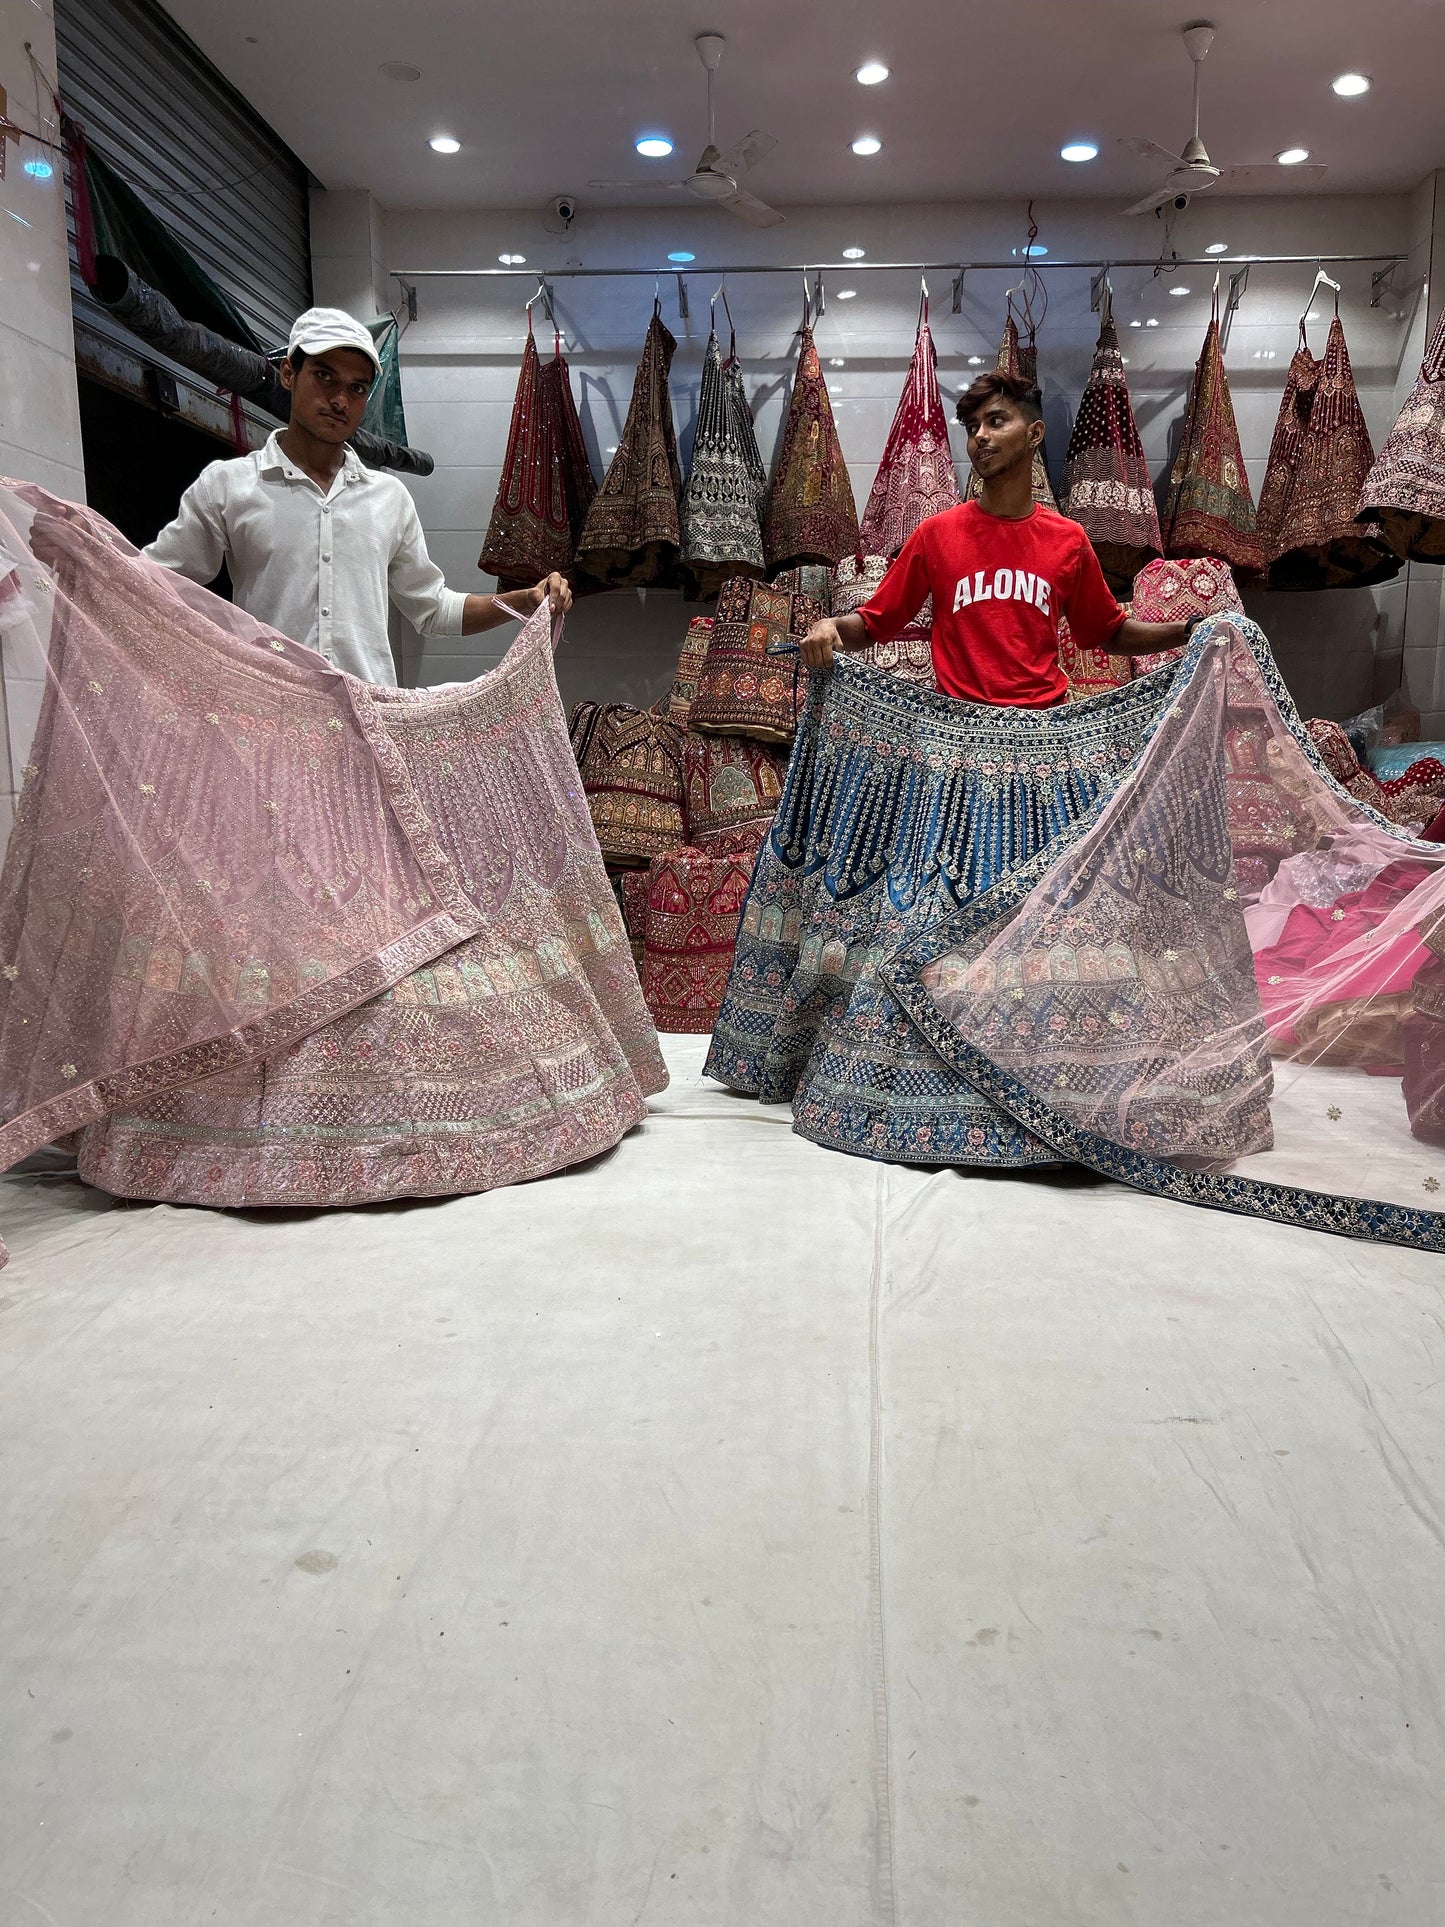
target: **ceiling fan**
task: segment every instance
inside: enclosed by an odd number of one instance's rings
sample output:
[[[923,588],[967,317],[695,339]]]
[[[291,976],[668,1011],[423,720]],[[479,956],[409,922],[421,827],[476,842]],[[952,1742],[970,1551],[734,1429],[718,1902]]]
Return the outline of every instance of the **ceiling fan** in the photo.
[[[708,32],[697,35],[694,42],[707,75],[708,113],[708,141],[693,172],[683,179],[666,182],[638,179],[619,181],[590,181],[591,188],[651,188],[683,189],[734,214],[754,228],[766,228],[784,223],[785,216],[738,185],[738,179],[778,145],[775,138],[756,129],[723,153],[715,145],[713,78],[721,60],[726,43],[724,35]]]
[[[1128,215],[1151,214],[1173,200],[1183,205],[1192,195],[1219,184],[1227,191],[1279,190],[1284,184],[1278,162],[1220,168],[1214,165],[1199,135],[1201,65],[1215,38],[1216,28],[1212,22],[1197,21],[1181,29],[1181,36],[1194,69],[1193,96],[1193,134],[1179,156],[1146,138],[1125,138],[1118,143],[1141,158],[1159,164],[1168,170],[1160,186],[1124,211]],[[1287,170],[1292,185],[1304,180],[1319,181],[1328,170],[1322,165],[1294,165]]]

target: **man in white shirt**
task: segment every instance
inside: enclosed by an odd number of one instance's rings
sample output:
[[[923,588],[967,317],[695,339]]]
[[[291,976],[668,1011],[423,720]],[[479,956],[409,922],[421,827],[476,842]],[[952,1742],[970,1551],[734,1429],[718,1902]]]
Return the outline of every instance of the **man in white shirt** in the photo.
[[[265,624],[324,655],[334,666],[369,682],[391,685],[397,680],[387,633],[388,600],[425,636],[479,633],[550,602],[555,617],[570,608],[571,590],[560,574],[505,598],[451,591],[430,559],[413,499],[396,475],[367,469],[345,444],[360,425],[380,364],[370,333],[358,320],[340,310],[313,308],[297,318],[280,378],[293,397],[289,426],[272,434],[262,451],[209,465],[185,493],[177,516],[144,551],[149,557],[204,585],[227,566],[236,603]]]

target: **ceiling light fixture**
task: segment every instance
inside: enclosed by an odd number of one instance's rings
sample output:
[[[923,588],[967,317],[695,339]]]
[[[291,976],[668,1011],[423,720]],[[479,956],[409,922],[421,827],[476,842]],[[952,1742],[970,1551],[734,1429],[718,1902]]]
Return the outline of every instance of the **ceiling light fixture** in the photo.
[[[1280,152],[1275,156],[1277,163],[1283,166],[1290,166],[1302,163],[1309,159],[1309,150],[1302,147],[1290,147]]]
[[[1148,328],[1153,328],[1159,325],[1157,318],[1153,317],[1146,318],[1145,325]]]
[[[862,247],[852,246],[842,249],[842,258],[849,260],[856,260],[864,258],[866,252]]]
[[[850,300],[856,298],[857,291],[853,289],[838,290],[836,298],[843,301]]]
[[[518,253],[505,252],[498,255],[498,261],[505,266],[518,266],[525,265],[526,257]]]
[[[1041,258],[1049,252],[1047,245],[1037,242],[1020,247],[1016,247],[1011,250],[1013,256],[1027,258]]]
[[[50,179],[54,172],[54,168],[51,163],[42,157],[35,157],[24,161],[23,170],[27,175],[39,179]]]
[[[854,77],[859,84],[865,86],[874,86],[887,80],[890,76],[890,69],[882,63],[874,61],[865,63],[856,70]]]
[[[1140,328],[1143,324],[1141,320],[1137,318],[1130,321],[1129,326],[1132,328]]]
[[[397,82],[410,83],[417,81],[422,77],[421,70],[415,66],[404,62],[391,61],[380,64],[378,71],[382,76]]]
[[[438,154],[450,155],[456,153],[460,150],[461,142],[454,137],[446,135],[434,135],[428,142],[429,147]]]
[[[857,156],[871,156],[881,151],[882,143],[877,137],[869,135],[857,137],[851,144],[851,151]]]
[[[968,366],[983,366],[984,357],[977,355],[969,355],[968,360]]]
[[[1060,156],[1064,161],[1072,163],[1084,163],[1097,158],[1098,148],[1094,143],[1086,141],[1077,141],[1064,145],[1060,151]]]
[[[1170,295],[1176,297],[1188,296],[1192,290],[1184,285],[1175,285],[1168,290]]]
[[[1346,73],[1339,76],[1331,83],[1333,92],[1338,96],[1346,98],[1357,97],[1369,92],[1372,84],[1369,76],[1358,73]]]
[[[839,358],[835,357],[830,359],[829,365],[836,369],[842,368],[846,365],[844,358]]]
[[[696,257],[694,252],[683,250],[669,252],[667,259],[673,264],[687,264],[693,262]]]
[[[1208,244],[1204,251],[1210,255],[1218,255],[1228,253],[1229,243],[1221,241]]]
[[[647,135],[636,139],[635,148],[638,154],[646,158],[665,158],[673,153],[673,142],[663,135]]]

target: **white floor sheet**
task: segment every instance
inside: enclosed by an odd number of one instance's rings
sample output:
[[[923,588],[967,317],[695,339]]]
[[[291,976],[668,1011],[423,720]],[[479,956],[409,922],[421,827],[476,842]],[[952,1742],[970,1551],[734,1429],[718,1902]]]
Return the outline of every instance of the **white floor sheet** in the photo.
[[[0,1924],[14,1927],[1120,1927],[1318,1927],[1445,1922],[1445,1263],[1146,1199],[1078,1172],[1011,1177],[891,1169],[817,1149],[790,1134],[789,1117],[701,1082],[702,1041],[668,1039],[674,1081],[642,1130],[587,1169],[485,1197],[336,1213],[233,1213],[116,1203],[71,1181],[11,1178],[0,1185],[0,1224],[14,1257],[0,1277],[0,1692]]]

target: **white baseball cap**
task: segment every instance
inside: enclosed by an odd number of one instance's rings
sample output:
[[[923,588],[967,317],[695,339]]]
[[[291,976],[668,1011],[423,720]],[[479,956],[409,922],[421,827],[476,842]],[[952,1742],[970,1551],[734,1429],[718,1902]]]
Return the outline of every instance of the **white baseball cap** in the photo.
[[[381,363],[373,340],[366,326],[347,312],[334,308],[314,307],[299,315],[293,325],[288,343],[288,355],[298,350],[309,356],[336,348],[352,349],[366,356],[377,374],[381,374]]]

